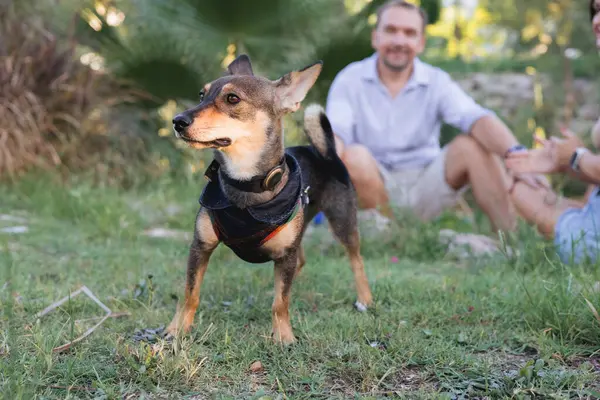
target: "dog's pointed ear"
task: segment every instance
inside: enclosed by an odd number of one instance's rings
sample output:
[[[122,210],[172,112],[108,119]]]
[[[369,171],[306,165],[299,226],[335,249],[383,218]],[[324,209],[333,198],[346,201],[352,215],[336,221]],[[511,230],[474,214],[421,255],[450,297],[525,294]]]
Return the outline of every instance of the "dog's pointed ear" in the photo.
[[[322,61],[318,61],[300,70],[291,72],[283,76],[275,81],[276,95],[279,109],[285,112],[295,112],[300,106],[300,104],[316,81],[322,70],[323,65]]]
[[[241,54],[236,58],[228,65],[227,70],[230,75],[247,75],[254,76],[253,72],[250,59],[246,54]]]

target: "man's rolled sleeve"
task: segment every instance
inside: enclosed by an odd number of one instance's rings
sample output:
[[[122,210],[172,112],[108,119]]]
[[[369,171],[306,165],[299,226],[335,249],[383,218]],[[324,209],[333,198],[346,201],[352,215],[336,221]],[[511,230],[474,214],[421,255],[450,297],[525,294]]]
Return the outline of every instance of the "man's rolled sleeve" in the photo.
[[[464,133],[470,132],[471,128],[476,121],[485,116],[495,116],[494,112],[480,105],[459,86],[449,75],[445,73],[439,83],[439,89],[441,93],[439,105],[439,110],[442,120],[446,123],[460,130]]]
[[[355,122],[350,93],[347,81],[343,75],[339,74],[332,83],[328,93],[326,104],[326,113],[335,134],[347,145],[355,143],[354,132],[354,124]]]

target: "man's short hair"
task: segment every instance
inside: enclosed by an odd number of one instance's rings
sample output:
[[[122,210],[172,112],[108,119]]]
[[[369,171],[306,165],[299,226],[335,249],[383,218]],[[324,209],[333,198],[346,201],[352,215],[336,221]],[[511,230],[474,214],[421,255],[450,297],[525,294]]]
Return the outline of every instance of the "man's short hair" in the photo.
[[[415,5],[404,0],[389,0],[380,6],[379,6],[376,12],[377,20],[375,27],[379,26],[379,22],[384,11],[388,9],[393,7],[397,7],[417,11],[420,15],[422,19],[423,24],[422,25],[423,33],[428,23],[428,19],[426,11],[421,7]],[[591,0],[592,2],[595,0]]]
[[[590,18],[592,21],[594,17],[597,12],[597,10],[595,4],[595,0],[590,0],[589,5]]]

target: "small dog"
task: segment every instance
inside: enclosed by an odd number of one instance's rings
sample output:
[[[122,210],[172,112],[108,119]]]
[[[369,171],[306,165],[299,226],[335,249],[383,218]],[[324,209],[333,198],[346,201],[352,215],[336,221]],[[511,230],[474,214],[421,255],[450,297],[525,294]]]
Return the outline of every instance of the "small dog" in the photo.
[[[297,111],[309,90],[315,83],[322,69],[322,62],[317,62],[300,70],[291,72],[274,81],[254,75],[249,57],[241,54],[227,68],[227,74],[206,85],[200,94],[200,103],[172,119],[176,136],[196,149],[214,148],[214,159],[205,174],[209,182],[203,190],[188,259],[184,304],[178,309],[166,332],[171,337],[190,329],[199,303],[199,292],[211,254],[221,241],[242,259],[254,263],[274,261],[275,279],[275,293],[272,308],[272,331],[275,342],[287,344],[295,342],[289,315],[290,292],[293,280],[306,262],[301,241],[308,224],[319,211],[323,211],[336,237],[344,245],[350,260],[358,296],[355,307],[363,312],[372,302],[372,296],[364,269],[357,226],[357,197],[346,168],[337,154],[332,129],[323,109],[317,105],[311,105],[305,110],[304,127],[311,145],[283,148],[282,116]]]

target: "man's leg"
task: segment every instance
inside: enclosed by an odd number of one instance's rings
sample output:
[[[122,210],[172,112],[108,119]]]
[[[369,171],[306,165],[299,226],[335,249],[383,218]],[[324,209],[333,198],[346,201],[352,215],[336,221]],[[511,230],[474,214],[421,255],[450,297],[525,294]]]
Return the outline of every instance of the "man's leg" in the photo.
[[[359,145],[351,145],[345,147],[341,154],[341,158],[349,172],[352,181],[356,189],[360,207],[365,209],[380,208],[387,209],[389,200],[386,191],[383,179],[380,174],[378,164],[370,152],[365,146]]]
[[[562,198],[549,190],[539,189],[537,190],[522,182],[516,182],[512,191],[511,198],[519,213],[527,222],[536,226],[539,232],[547,238],[552,238],[554,235],[555,228],[560,216],[569,208],[582,208],[584,204],[575,200]]]
[[[470,183],[476,201],[492,223],[494,229],[511,230],[516,229],[516,217],[514,208],[512,204],[508,190],[510,186],[510,179],[504,169],[499,157],[488,152],[472,138],[467,135],[459,135],[447,147],[447,151],[445,163],[445,178],[448,185],[456,191]]]

